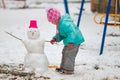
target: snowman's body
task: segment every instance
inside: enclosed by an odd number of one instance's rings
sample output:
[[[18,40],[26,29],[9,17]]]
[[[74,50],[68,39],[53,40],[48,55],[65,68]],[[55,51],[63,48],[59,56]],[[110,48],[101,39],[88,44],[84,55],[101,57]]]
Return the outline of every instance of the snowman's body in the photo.
[[[39,33],[38,29],[36,29],[32,28],[34,29],[29,29],[27,33],[28,35],[28,39],[27,40],[23,40],[23,42],[25,46],[28,53],[26,55],[24,61],[26,71],[27,70],[33,71],[37,74],[41,74],[48,70],[48,61],[47,57],[44,53],[44,43],[45,41],[40,39],[39,37]]]
[[[42,40],[43,41],[30,40],[26,40],[25,39],[24,44],[28,52],[26,55],[24,60],[25,66],[26,69],[31,71],[35,71],[35,73],[39,73],[40,74],[44,72],[48,69],[48,61],[46,55],[44,53],[44,41]]]
[[[29,54],[30,53],[35,53],[44,54],[44,40],[39,40],[41,39],[37,40],[24,40],[24,43],[26,48]]]

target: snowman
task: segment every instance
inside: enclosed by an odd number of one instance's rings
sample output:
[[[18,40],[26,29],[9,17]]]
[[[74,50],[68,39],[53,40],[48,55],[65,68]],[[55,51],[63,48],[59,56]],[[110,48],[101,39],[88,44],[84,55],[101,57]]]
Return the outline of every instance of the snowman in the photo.
[[[27,71],[31,71],[35,72],[36,75],[41,75],[48,70],[48,67],[49,63],[47,57],[44,53],[44,46],[45,40],[42,40],[40,37],[40,33],[38,29],[37,22],[36,20],[31,20],[30,23],[30,25],[27,31],[27,37],[29,37],[25,40],[22,40],[22,41],[24,44],[27,51],[27,53],[24,59],[25,70]]]

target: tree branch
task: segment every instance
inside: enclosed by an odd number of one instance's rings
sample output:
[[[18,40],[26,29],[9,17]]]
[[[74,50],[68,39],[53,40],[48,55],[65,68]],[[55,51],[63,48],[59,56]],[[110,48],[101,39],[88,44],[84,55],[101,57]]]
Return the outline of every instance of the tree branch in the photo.
[[[5,33],[6,33],[15,38],[21,41],[23,40],[10,33],[5,31]]]

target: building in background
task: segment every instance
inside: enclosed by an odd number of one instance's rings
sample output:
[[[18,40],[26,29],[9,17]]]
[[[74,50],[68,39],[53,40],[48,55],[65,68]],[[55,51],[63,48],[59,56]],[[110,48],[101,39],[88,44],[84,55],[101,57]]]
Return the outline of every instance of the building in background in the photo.
[[[94,12],[102,13],[106,13],[108,2],[108,0],[91,0],[91,11]],[[110,13],[118,13],[118,5],[120,5],[120,0],[112,0]]]

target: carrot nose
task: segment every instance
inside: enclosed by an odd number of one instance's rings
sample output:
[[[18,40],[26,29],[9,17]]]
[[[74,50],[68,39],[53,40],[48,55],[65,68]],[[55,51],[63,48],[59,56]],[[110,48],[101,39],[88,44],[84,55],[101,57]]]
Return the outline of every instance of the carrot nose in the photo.
[[[34,34],[34,32],[32,32],[32,37]]]

